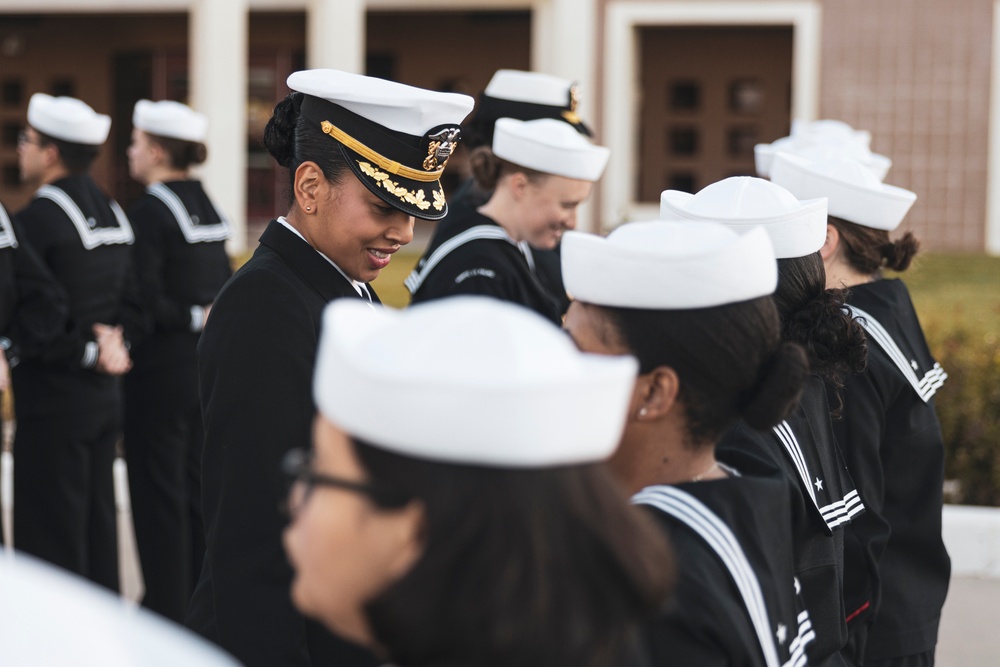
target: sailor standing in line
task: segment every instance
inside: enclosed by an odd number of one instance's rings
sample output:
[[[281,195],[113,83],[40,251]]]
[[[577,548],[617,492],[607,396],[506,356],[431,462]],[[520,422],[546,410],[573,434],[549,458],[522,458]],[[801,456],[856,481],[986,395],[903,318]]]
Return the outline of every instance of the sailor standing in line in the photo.
[[[5,391],[10,383],[9,370],[21,360],[41,353],[63,330],[67,314],[66,297],[64,292],[30,246],[19,242],[11,220],[5,209],[0,204],[0,391]]]
[[[496,120],[503,118],[512,118],[524,121],[549,118],[566,122],[584,136],[590,138],[594,135],[577,113],[578,89],[573,82],[544,73],[505,69],[496,72],[479,98],[473,116],[463,126],[463,149],[470,152],[482,146],[492,146]],[[549,251],[531,246],[525,250],[531,255],[535,273],[551,296],[557,300],[562,313],[568,308],[569,302],[561,276],[559,245]],[[450,213],[438,226],[447,226],[450,218],[466,208],[475,209],[487,202],[491,193],[478,187],[474,178],[468,178],[449,200]]]
[[[203,432],[197,380],[196,347],[214,297],[232,273],[225,247],[230,227],[205,192],[199,180],[189,178],[188,169],[206,158],[207,117],[178,102],[140,100],[134,107],[132,141],[128,151],[130,175],[147,187],[145,194],[129,208],[128,215],[136,235],[134,249],[140,290],[153,327],[151,334],[132,348],[133,370],[126,376],[124,433],[137,546],[145,584],[144,606],[182,624],[204,557],[204,528],[201,511],[200,474]]]
[[[811,665],[842,665],[838,653],[847,641],[846,612],[843,597],[843,528],[865,510],[833,434],[826,382],[834,392],[841,389],[848,376],[864,369],[866,354],[864,329],[844,311],[844,292],[827,288],[820,250],[826,237],[827,209],[825,197],[799,202],[790,192],[761,178],[733,177],[710,185],[694,195],[668,190],[661,195],[661,220],[717,221],[741,234],[760,225],[770,236],[778,262],[779,282],[774,298],[781,317],[783,339],[801,344],[808,352],[811,375],[807,378],[801,399],[786,420],[766,432],[756,431],[740,421],[719,443],[716,454],[725,462],[732,456],[753,456],[774,467],[789,484],[792,495],[792,530],[795,570],[817,637],[808,650]]]
[[[897,228],[917,197],[912,192],[882,183],[868,166],[843,155],[817,152],[810,156],[778,152],[772,165],[771,178],[800,198],[823,196],[829,199],[829,222],[822,252],[829,288],[850,288],[847,304],[869,334],[868,370],[849,379],[844,392],[843,418],[833,425],[868,511],[850,526],[846,536],[856,544],[844,554],[877,566],[877,582],[869,590],[846,581],[845,593],[853,595],[853,659],[867,667],[913,667],[933,665],[940,618],[950,579],[950,560],[942,538],[942,511],[944,444],[932,397],[948,377],[930,352],[906,287],[899,279],[883,279],[881,270],[905,271],[919,246],[911,232],[892,242],[888,234]]]
[[[128,370],[131,363],[122,332],[130,336],[144,326],[137,295],[131,254],[133,231],[122,209],[99,190],[87,172],[109,132],[111,120],[79,100],[66,97],[55,98],[39,93],[30,98],[27,124],[18,146],[22,180],[39,187],[32,202],[14,216],[15,227],[40,257],[68,297],[68,324],[40,359],[25,360],[13,372],[18,427],[15,440],[14,538],[18,548],[86,577],[113,590],[118,590],[118,578],[112,464],[121,425],[120,375]]]
[[[640,363],[622,442],[609,464],[638,504],[648,506],[669,535],[677,557],[676,600],[648,630],[653,665],[689,666],[728,665],[775,667],[806,664],[805,650],[815,636],[794,575],[788,483],[758,472],[759,463],[749,456],[727,466],[716,458],[716,442],[739,418],[760,431],[776,426],[794,406],[809,368],[801,345],[781,341],[779,316],[771,297],[777,282],[777,266],[767,233],[759,227],[741,235],[717,224],[654,222],[624,224],[606,238],[572,232],[563,240],[563,273],[572,301],[564,327],[582,351],[603,354],[633,354]]]
[[[334,636],[295,611],[288,593],[293,574],[280,546],[285,521],[280,508],[286,489],[279,463],[290,448],[308,448],[313,415],[312,376],[323,309],[329,301],[341,298],[361,299],[378,308],[378,299],[369,285],[389,263],[393,253],[412,240],[414,216],[432,220],[443,217],[448,209],[439,179],[460,135],[460,124],[474,103],[468,96],[432,92],[384,80],[330,70],[294,72],[287,80],[293,93],[277,104],[263,139],[270,153],[289,173],[289,212],[269,224],[255,253],[220,290],[198,348],[198,368],[205,436],[202,473],[202,494],[206,531],[206,557],[187,617],[187,624],[252,667],[315,665],[362,666],[377,664],[372,655]]]
[[[607,148],[595,146],[565,122],[549,119],[526,121],[503,118],[496,122],[492,148],[480,147],[470,156],[476,180],[481,189],[492,192],[488,201],[477,208],[463,207],[440,225],[431,244],[405,283],[416,303],[458,294],[472,294],[489,296],[523,305],[560,324],[564,313],[561,304],[543,284],[536,273],[530,248],[554,249],[558,244],[565,230],[576,228],[576,209],[586,199],[605,168],[610,152]]]

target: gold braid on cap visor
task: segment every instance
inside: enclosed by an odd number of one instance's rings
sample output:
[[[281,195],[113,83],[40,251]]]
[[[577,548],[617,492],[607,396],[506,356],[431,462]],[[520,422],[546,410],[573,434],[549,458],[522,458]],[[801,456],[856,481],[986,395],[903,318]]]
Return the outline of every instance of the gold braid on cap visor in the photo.
[[[391,173],[402,177],[421,182],[433,182],[438,180],[444,171],[444,165],[433,171],[422,171],[411,168],[384,156],[352,137],[329,122],[324,120],[321,124],[322,131],[337,140],[349,149],[374,162],[382,168]]]

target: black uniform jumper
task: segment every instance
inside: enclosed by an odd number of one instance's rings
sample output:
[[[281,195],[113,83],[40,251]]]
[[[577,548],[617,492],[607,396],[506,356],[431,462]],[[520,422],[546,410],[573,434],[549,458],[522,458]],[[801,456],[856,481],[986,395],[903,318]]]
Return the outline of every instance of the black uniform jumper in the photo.
[[[93,323],[125,324],[127,337],[142,327],[131,257],[132,229],[118,205],[106,197],[87,175],[72,175],[40,188],[33,200],[15,216],[16,228],[37,253],[68,296],[68,322],[64,332],[40,358],[24,360],[13,372],[18,427],[15,439],[14,539],[17,547],[117,591],[118,579],[112,466],[120,425],[120,379],[93,371],[99,353],[91,332]]]
[[[66,296],[64,292],[30,246],[19,242],[12,223],[4,208],[0,205],[0,345],[10,366],[14,366],[22,359],[40,354],[64,329],[67,312]]]
[[[313,415],[312,378],[323,308],[335,298],[361,298],[351,283],[332,264],[295,233],[273,220],[260,238],[260,245],[250,260],[236,272],[219,293],[198,346],[198,369],[205,434],[202,474],[202,496],[206,535],[206,557],[187,617],[187,625],[224,648],[249,667],[291,667],[304,665],[350,667],[378,664],[367,652],[336,638],[319,625],[307,620],[294,609],[290,596],[292,572],[282,548],[281,535],[287,521],[281,509],[288,493],[280,462],[290,448],[310,448]]]
[[[803,607],[793,570],[788,487],[782,480],[760,476],[732,476],[722,480],[647,487],[633,497],[633,503],[651,507],[669,537],[676,557],[678,581],[671,606],[648,630],[651,664],[683,667],[778,667],[807,664],[805,652],[814,635],[809,614]]]
[[[412,302],[417,303],[460,294],[484,295],[519,304],[531,309],[561,326],[562,307],[541,282],[529,262],[530,250],[525,243],[519,244],[493,220],[466,206],[452,206],[450,215],[440,223],[425,254],[405,282],[412,295]]]
[[[816,639],[807,649],[811,665],[843,664],[835,654],[847,643],[846,610],[843,598],[843,528],[865,510],[833,434],[825,385],[822,379],[814,375],[807,379],[799,404],[787,419],[767,433],[759,432],[740,422],[717,445],[717,459],[735,464],[736,457],[749,456],[761,461],[761,471],[774,466],[791,491],[791,535],[795,574],[801,585],[801,594],[815,629]]]
[[[870,591],[847,580],[845,594],[853,596],[856,609],[868,604],[874,615],[867,642],[865,662],[933,652],[937,640],[938,626],[950,576],[950,561],[942,539],[943,441],[932,398],[947,377],[929,351],[906,287],[900,280],[879,280],[851,288],[847,302],[866,330],[869,340],[868,370],[851,378],[844,391],[843,419],[833,425],[868,511],[848,528],[845,557],[877,564],[878,587]],[[847,574],[853,569],[848,561]]]
[[[533,266],[534,272],[543,286],[549,294],[557,303],[561,315],[566,315],[570,302],[562,277],[561,264],[561,245],[557,245],[554,249],[548,250],[539,249],[528,245],[525,250],[527,258],[530,254],[529,264]],[[491,194],[482,190],[476,184],[475,179],[469,178],[459,187],[456,192],[448,197],[449,205],[449,214],[443,219],[442,224],[451,216],[453,211],[460,207],[477,208],[487,202]]]
[[[204,527],[201,513],[200,474],[203,434],[197,379],[196,350],[203,318],[202,306],[210,304],[232,272],[224,244],[230,229],[196,180],[152,184],[128,212],[136,237],[134,248],[140,289],[153,325],[153,333],[132,348],[133,368],[125,378],[125,407],[124,434],[136,537],[145,585],[143,605],[179,623],[183,621],[204,557]]]

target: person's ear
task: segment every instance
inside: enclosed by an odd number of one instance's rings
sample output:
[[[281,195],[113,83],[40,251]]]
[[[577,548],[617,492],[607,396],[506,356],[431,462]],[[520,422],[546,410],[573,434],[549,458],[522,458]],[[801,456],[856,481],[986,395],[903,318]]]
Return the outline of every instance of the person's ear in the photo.
[[[414,500],[399,510],[394,511],[393,524],[392,529],[394,542],[396,547],[388,564],[389,572],[393,580],[403,577],[413,566],[423,553],[426,543],[426,512],[424,504],[418,500]]]
[[[661,366],[639,377],[636,383],[631,414],[631,418],[636,421],[655,421],[670,413],[676,404],[679,391],[679,377],[673,368],[666,366]]]
[[[304,213],[311,214],[317,212],[319,204],[322,200],[328,187],[329,183],[319,166],[315,162],[305,161],[296,170],[293,185],[293,189],[297,205]]]
[[[840,239],[839,231],[833,224],[827,224],[825,243],[820,250],[821,258],[825,262],[835,255],[839,247]]]
[[[515,200],[521,200],[524,196],[527,190],[529,183],[528,177],[522,172],[513,172],[508,178],[508,186]]]

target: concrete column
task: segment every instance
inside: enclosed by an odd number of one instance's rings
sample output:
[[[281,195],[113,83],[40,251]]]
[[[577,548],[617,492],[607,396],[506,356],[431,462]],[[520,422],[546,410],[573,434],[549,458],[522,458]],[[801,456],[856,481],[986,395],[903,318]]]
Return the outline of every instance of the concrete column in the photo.
[[[308,0],[306,8],[307,16],[307,67],[312,68],[332,68],[359,74],[363,74],[365,69],[365,29],[366,21],[365,0]]]
[[[247,123],[248,9],[247,0],[191,0],[189,22],[191,106],[209,116],[208,145],[209,158],[199,171],[206,189],[228,217],[232,225],[232,238],[226,247],[232,253],[242,253],[247,247],[246,205],[247,201]]]
[[[592,129],[596,131],[595,122],[596,97],[599,93],[596,83],[595,45],[597,41],[596,22],[597,0],[534,0],[532,8],[532,69],[577,82],[580,102],[577,111]],[[594,218],[593,207],[588,203],[581,207],[579,212],[578,229],[585,231],[598,231],[599,223]],[[600,143],[601,137],[597,136],[596,140]]]

